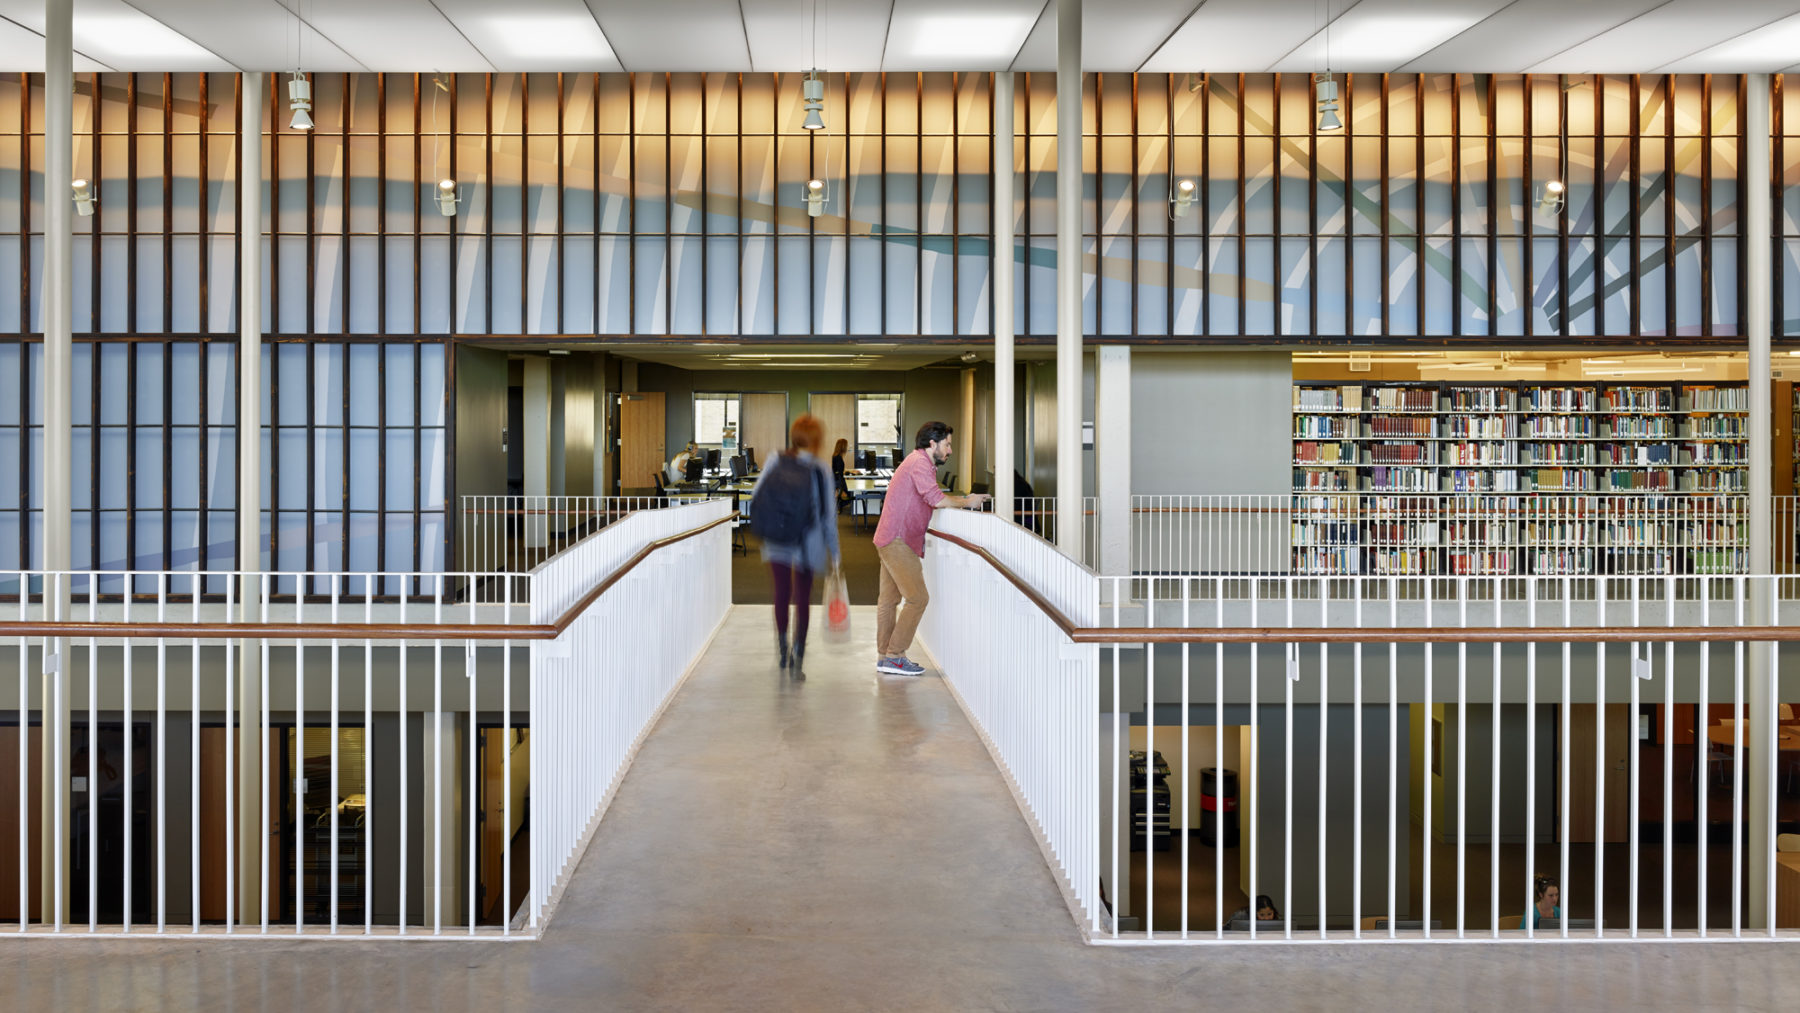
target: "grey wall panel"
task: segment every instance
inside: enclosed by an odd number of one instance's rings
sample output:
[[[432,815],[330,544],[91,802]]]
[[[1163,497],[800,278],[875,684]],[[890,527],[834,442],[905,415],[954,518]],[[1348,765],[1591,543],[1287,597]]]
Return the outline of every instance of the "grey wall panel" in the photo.
[[[1132,360],[1133,493],[1146,495],[1171,494],[1288,493],[1292,482],[1290,462],[1292,378],[1291,356],[1284,352],[1137,351]]]

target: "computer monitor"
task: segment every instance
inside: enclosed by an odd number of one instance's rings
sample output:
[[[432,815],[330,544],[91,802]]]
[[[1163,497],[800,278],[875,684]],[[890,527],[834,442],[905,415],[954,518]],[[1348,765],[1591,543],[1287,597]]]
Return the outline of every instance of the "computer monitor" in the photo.
[[[1534,931],[1541,932],[1551,931],[1560,932],[1565,919],[1553,917],[1540,919]],[[1592,930],[1596,928],[1596,920],[1584,918],[1566,918],[1568,928],[1572,931],[1581,930]]]
[[[1398,931],[1414,931],[1423,930],[1424,924],[1423,920],[1409,919],[1401,919],[1393,922],[1393,928]],[[1375,919],[1374,926],[1375,930],[1386,931],[1389,927],[1389,919],[1383,917]],[[1434,931],[1442,929],[1442,922],[1438,919],[1431,919],[1430,928]]]
[[[871,471],[876,467],[876,456],[874,450],[863,450],[858,452],[858,466],[860,470]]]
[[[698,482],[702,477],[705,463],[700,455],[692,455],[686,463],[683,477],[686,482]]]
[[[721,466],[722,450],[715,448],[706,450],[705,469],[716,471]]]
[[[734,481],[743,479],[746,474],[746,465],[744,457],[741,455],[730,457],[730,469],[732,478]]]
[[[1285,920],[1275,920],[1257,920],[1255,924],[1257,933],[1274,933],[1279,934],[1285,931]],[[1249,932],[1252,920],[1244,917],[1234,917],[1226,925],[1226,931],[1237,932]]]
[[[757,469],[753,448],[747,446],[743,448],[743,455],[748,473],[754,473]]]

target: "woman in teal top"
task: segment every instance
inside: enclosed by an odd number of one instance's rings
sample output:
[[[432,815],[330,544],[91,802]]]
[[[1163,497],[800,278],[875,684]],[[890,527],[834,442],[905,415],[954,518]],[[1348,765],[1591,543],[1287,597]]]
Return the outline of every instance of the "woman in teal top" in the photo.
[[[1531,927],[1537,929],[1542,927],[1542,919],[1547,918],[1561,919],[1562,915],[1559,907],[1560,893],[1559,885],[1553,877],[1540,875],[1534,878],[1534,903],[1529,913],[1532,920]],[[1525,928],[1525,916],[1521,915],[1519,928]]]

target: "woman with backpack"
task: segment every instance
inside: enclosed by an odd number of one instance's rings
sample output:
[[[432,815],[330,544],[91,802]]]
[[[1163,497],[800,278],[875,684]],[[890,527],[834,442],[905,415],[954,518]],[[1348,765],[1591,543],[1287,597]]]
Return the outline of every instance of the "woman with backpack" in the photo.
[[[814,575],[828,566],[835,568],[840,560],[832,477],[825,461],[818,456],[823,443],[823,427],[816,417],[808,412],[795,420],[790,428],[790,446],[761,470],[751,494],[751,528],[760,537],[762,558],[769,564],[772,576],[775,623],[781,667],[800,671],[806,643]],[[791,650],[788,639],[790,602],[795,610]]]

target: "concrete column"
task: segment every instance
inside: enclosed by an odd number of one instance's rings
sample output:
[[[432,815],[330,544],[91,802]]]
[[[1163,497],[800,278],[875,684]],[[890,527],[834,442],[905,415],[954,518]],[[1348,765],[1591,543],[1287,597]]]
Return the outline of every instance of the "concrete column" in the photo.
[[[1099,545],[1098,571],[1104,575],[1123,575],[1130,572],[1130,500],[1132,484],[1132,401],[1131,348],[1122,346],[1098,347],[1095,399],[1095,482],[1098,499]]]
[[[446,928],[467,924],[463,901],[466,876],[463,855],[468,828],[462,808],[462,785],[467,760],[460,747],[467,725],[467,717],[452,711],[425,710],[421,714],[421,807],[422,895],[421,916],[426,927],[436,925],[440,920]]]
[[[964,368],[960,374],[960,408],[956,431],[963,434],[962,450],[952,458],[960,494],[969,494],[975,475],[974,467],[976,443],[976,371],[972,368]]]
[[[533,357],[523,360],[523,382],[524,413],[523,430],[518,436],[523,453],[524,467],[524,481],[523,492],[526,497],[542,497],[550,494],[549,452],[551,439],[550,382],[549,362],[546,358]],[[544,546],[547,542],[548,529],[543,514],[527,514],[525,526],[526,545],[533,547]]]
[[[40,475],[43,509],[43,570],[69,571],[71,563],[72,238],[73,125],[72,0],[46,0],[45,57],[44,243],[42,305],[43,351],[43,450]],[[43,918],[60,922],[65,914],[69,864],[65,820],[55,816],[69,812],[68,744],[69,732],[67,641],[45,641],[42,701],[48,748],[53,760],[43,764],[42,877]],[[68,586],[62,579],[51,579],[43,589],[43,616],[50,620],[67,619]]]
[[[1773,230],[1771,207],[1770,77],[1766,74],[1746,75],[1743,229],[1747,242],[1745,260],[1749,409],[1748,439],[1750,574],[1769,575],[1772,570],[1771,377],[1771,249]],[[1770,770],[1776,756],[1772,643],[1752,646],[1746,695],[1748,728],[1748,886],[1746,927],[1768,927],[1773,913],[1767,900],[1774,833]],[[1772,588],[1766,578],[1752,582],[1751,624],[1772,623]]]
[[[1080,225],[1082,156],[1082,7],[1081,0],[1057,0],[1057,60],[1056,277],[1057,333],[1056,545],[1066,554],[1079,559],[1084,541],[1082,508],[1083,482],[1081,431],[1082,379],[1081,229]]]
[[[247,572],[261,570],[260,410],[262,271],[262,127],[266,101],[266,74],[254,72],[243,74],[243,104],[238,142],[239,154],[239,377],[238,568]],[[259,922],[262,914],[261,877],[262,848],[269,835],[263,812],[261,653],[258,641],[246,640],[238,642],[240,679],[238,720],[237,841],[238,918],[245,923]],[[262,590],[257,579],[242,580],[239,593],[239,620],[249,622],[260,620]]]
[[[994,512],[1004,520],[1013,518],[1013,471],[1016,463],[1014,324],[1015,273],[1014,200],[1014,75],[1008,71],[994,75],[993,108],[993,245],[992,249],[994,353],[993,486]]]
[[[564,366],[567,359],[552,364],[550,373],[548,468],[548,493],[554,496],[567,496],[567,425],[566,414],[568,402],[567,379]]]
[[[611,401],[611,394],[606,385],[606,357],[604,353],[596,353],[591,358],[593,398],[592,406],[594,439],[592,453],[593,496],[611,496],[614,489],[610,467],[610,446],[613,436],[609,428],[609,408]]]

